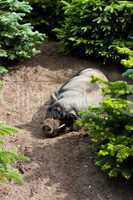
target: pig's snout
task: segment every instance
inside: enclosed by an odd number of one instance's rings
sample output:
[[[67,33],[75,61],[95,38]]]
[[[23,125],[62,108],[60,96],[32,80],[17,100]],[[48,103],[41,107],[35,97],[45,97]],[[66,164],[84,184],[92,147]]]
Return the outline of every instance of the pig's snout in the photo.
[[[52,119],[50,118],[49,120],[49,118],[45,120],[43,125],[42,129],[46,137],[53,137],[57,135],[60,125],[60,124],[59,120]]]
[[[53,133],[53,129],[48,125],[43,125],[43,127],[42,128],[44,133],[50,135]]]

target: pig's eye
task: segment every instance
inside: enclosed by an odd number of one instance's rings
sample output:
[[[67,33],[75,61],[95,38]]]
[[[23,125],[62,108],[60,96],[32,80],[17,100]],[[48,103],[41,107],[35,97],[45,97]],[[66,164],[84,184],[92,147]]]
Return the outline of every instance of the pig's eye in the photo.
[[[59,106],[58,106],[54,108],[53,111],[54,113],[60,115],[62,112],[62,108]]]
[[[56,112],[61,112],[62,110],[63,109],[59,106],[58,106],[55,108]]]

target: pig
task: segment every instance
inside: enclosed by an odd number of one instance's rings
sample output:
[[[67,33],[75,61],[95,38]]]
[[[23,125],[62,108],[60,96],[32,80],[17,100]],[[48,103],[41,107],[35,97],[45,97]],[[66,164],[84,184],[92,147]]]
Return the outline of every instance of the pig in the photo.
[[[75,126],[75,121],[79,119],[80,119],[80,117],[79,112],[87,110],[89,106],[99,106],[103,99],[104,98],[102,94],[102,83],[96,82],[97,83],[92,82],[92,77],[96,77],[104,81],[108,81],[108,80],[104,74],[99,70],[91,68],[87,68],[79,72],[66,82],[54,93],[51,96],[47,110],[46,115],[43,126],[43,130],[46,136],[49,137],[53,137],[59,135],[61,132],[66,131],[73,131],[79,129],[79,127]]]

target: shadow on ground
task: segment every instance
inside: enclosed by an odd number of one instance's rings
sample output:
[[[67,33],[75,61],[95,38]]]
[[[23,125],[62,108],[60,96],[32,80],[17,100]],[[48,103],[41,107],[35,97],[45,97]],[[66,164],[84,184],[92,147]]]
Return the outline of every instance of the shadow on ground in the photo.
[[[70,79],[70,74],[77,72],[79,70],[90,67],[99,69],[103,72],[104,72],[107,77],[111,80],[117,80],[122,78],[121,75],[122,72],[125,71],[124,67],[114,64],[107,63],[109,64],[104,65],[98,61],[93,59],[88,58],[80,58],[75,56],[67,55],[63,55],[59,53],[60,46],[59,45],[57,42],[49,42],[43,46],[42,49],[41,54],[36,56],[28,61],[20,63],[19,68],[22,66],[34,68],[36,69],[40,66],[56,73],[57,77],[56,78],[56,84],[60,78],[60,71],[62,70],[65,74],[65,78],[69,77]],[[52,80],[54,80],[54,78],[52,74],[50,75],[49,73],[49,78]]]

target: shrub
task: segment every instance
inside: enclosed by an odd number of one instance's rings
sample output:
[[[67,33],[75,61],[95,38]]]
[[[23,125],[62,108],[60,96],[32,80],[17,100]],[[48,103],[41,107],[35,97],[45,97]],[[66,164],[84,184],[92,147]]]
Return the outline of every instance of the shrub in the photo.
[[[34,55],[40,52],[36,49],[41,43],[45,37],[37,31],[33,31],[31,25],[29,24],[23,23],[23,19],[26,15],[28,13],[32,10],[30,6],[27,2],[23,1],[15,0],[0,0],[0,58],[5,58],[9,60],[20,59],[29,58]]]
[[[105,96],[104,100],[99,107],[89,107],[88,112],[81,112],[81,120],[77,123],[81,126],[85,127],[94,144],[95,144],[97,157],[96,160],[96,165],[100,167],[102,170],[107,172],[110,177],[121,176],[127,179],[131,178],[133,175],[133,85],[129,84],[124,81],[117,81],[113,82],[105,83],[103,90]],[[96,82],[100,80],[95,79]]]
[[[29,18],[32,24],[39,30],[43,32],[47,32],[48,34],[53,35],[51,31],[52,31],[53,28],[58,27],[61,22],[62,22],[63,18],[63,12],[62,7],[61,0],[54,0],[56,1],[50,0],[28,0],[33,9],[33,10],[29,16]]]
[[[127,69],[129,70],[125,70],[127,71],[122,74],[124,78],[125,77],[133,80],[133,69]]]
[[[133,50],[130,49],[126,47],[121,48],[123,47],[117,47],[116,50],[117,50],[119,54],[125,55],[128,57],[126,58],[121,60],[121,64],[125,66],[127,68],[132,68],[133,66]]]
[[[5,146],[5,142],[2,140],[0,140],[0,181],[4,181],[11,180],[15,181],[17,183],[21,183],[23,179],[22,175],[21,175],[17,169],[13,168],[13,164],[14,164],[18,161],[22,161],[29,160],[28,158],[20,154],[18,154],[16,150],[8,150]],[[17,129],[10,127],[1,123],[0,124],[0,134],[1,138],[3,136],[10,135],[15,132],[17,131]]]
[[[92,55],[97,58],[98,57],[107,60],[120,61],[121,58],[126,59],[130,54],[127,55],[127,53],[122,55],[117,50],[118,47],[123,48],[128,47],[126,48],[132,49],[133,45],[133,36],[132,38],[133,31],[132,27],[133,15],[133,2],[131,1],[117,0],[119,1],[113,0],[108,1],[104,0],[74,0],[69,3],[65,1],[64,3],[65,17],[64,22],[60,28],[55,29],[56,33],[57,33],[57,37],[60,41],[63,48],[65,52],[77,51],[88,56],[88,55]]]

